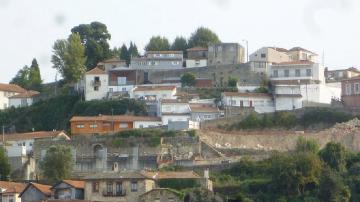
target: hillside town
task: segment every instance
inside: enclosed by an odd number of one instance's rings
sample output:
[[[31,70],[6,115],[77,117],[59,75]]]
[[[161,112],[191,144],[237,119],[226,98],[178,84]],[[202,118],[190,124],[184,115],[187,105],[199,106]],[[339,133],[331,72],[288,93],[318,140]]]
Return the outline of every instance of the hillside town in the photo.
[[[360,73],[359,67],[346,66],[339,68],[325,65],[323,55],[299,44],[295,47],[280,47],[264,45],[249,53],[247,40],[221,41],[215,33],[208,28],[200,27],[188,38],[177,37],[172,44],[164,37],[154,35],[143,50],[138,51],[135,42],[111,49],[107,43],[110,38],[106,25],[98,21],[73,27],[68,39],[59,39],[54,43],[51,60],[53,67],[62,78],[46,83],[42,81],[37,60],[33,60],[31,66],[25,66],[7,83],[0,83],[0,126],[2,130],[0,142],[0,202],[115,202],[180,202],[309,201],[330,202],[342,201],[353,202],[360,201]]]

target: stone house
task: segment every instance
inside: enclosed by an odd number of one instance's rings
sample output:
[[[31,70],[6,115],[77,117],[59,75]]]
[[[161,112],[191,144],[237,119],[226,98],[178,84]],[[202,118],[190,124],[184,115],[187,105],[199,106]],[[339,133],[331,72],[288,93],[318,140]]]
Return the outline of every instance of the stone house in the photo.
[[[27,184],[27,185],[24,189],[20,194],[19,197],[20,197],[22,202],[29,202],[46,200],[50,198],[51,196],[51,186],[40,184],[31,182]]]
[[[59,182],[51,187],[52,193],[52,197],[53,199],[72,200],[79,200],[84,199],[84,193],[85,183],[84,181],[68,180],[64,180],[60,182]]]
[[[0,181],[0,201],[3,202],[21,202],[21,199],[19,198],[19,194],[23,191],[26,185],[21,183],[10,182],[4,181]]]
[[[85,178],[85,200],[109,202],[116,201],[128,201],[135,202],[140,200],[140,196],[145,193],[155,188],[155,181],[140,173],[141,172],[131,171],[117,172],[108,172],[96,173],[92,175]]]
[[[174,190],[167,188],[155,188],[145,193],[140,196],[140,202],[183,202],[184,200],[182,194]]]
[[[237,43],[220,43],[218,44],[210,45],[208,48],[208,60],[207,64],[210,66],[217,65],[227,65],[231,64],[231,65],[244,63],[245,61],[245,51],[244,47]]]

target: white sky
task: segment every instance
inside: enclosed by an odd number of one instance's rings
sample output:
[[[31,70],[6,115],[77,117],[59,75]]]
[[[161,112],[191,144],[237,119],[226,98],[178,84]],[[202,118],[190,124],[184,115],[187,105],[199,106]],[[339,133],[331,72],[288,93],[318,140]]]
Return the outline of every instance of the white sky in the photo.
[[[195,0],[54,0],[0,0],[0,82],[9,82],[20,68],[31,63],[32,58],[37,58],[40,65],[42,77],[47,82],[54,81],[56,71],[52,67],[50,60],[53,42],[57,39],[67,38],[71,28],[79,24],[99,21],[107,25],[112,37],[110,42],[111,46],[117,46],[134,41],[142,50],[152,35],[163,35],[172,40],[178,35],[189,36],[198,26],[205,26],[215,31],[223,42],[235,42],[242,43],[242,39],[248,39],[250,53],[263,46],[275,46],[287,48],[298,46],[317,52],[321,56],[324,49],[325,55],[325,65],[333,69],[353,66],[360,67],[360,0],[354,0]]]

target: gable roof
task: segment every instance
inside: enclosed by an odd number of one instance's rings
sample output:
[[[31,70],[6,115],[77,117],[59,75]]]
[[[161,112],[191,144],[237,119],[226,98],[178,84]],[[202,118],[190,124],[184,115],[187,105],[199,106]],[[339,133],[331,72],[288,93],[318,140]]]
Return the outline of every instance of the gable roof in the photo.
[[[26,91],[22,93],[20,93],[10,97],[11,98],[29,98],[34,97],[40,94],[40,92],[31,90],[30,91]]]
[[[106,74],[106,72],[102,69],[98,67],[96,67],[92,69],[85,73],[88,75],[89,75],[96,74],[94,75],[99,74]]]
[[[11,134],[8,134],[4,135],[5,142],[6,141],[14,141],[25,140],[34,139],[51,138],[55,138],[61,136],[68,140],[70,140],[70,138],[66,135],[64,131],[40,131],[36,132],[20,133]]]
[[[59,182],[51,187],[51,189],[55,189],[55,187],[62,183],[68,184],[69,185],[77,189],[84,189],[85,187],[85,181],[71,180],[63,180]]]
[[[30,182],[26,187],[20,194],[19,197],[20,197],[25,193],[28,188],[32,186],[37,190],[46,196],[49,197],[51,196],[51,186],[42,184],[34,183],[35,182]]]
[[[141,91],[167,91],[171,90],[171,91],[176,89],[176,86],[138,86],[133,90],[134,92]]]
[[[8,84],[0,83],[0,91],[9,92],[11,92],[22,93],[27,91],[23,88],[15,84]]]
[[[83,122],[90,121],[121,121],[125,122],[142,121],[161,121],[161,118],[157,117],[143,116],[122,115],[113,115],[115,116],[107,115],[101,115],[99,116],[75,116],[70,119],[70,122],[78,122],[85,121]]]
[[[156,172],[144,171],[143,174],[148,177],[155,180],[166,179],[200,179],[201,177],[193,171],[172,171]]]
[[[2,193],[20,193],[25,189],[26,185],[27,184],[19,183],[4,181],[0,181],[0,188],[5,190],[2,192],[0,191]]]

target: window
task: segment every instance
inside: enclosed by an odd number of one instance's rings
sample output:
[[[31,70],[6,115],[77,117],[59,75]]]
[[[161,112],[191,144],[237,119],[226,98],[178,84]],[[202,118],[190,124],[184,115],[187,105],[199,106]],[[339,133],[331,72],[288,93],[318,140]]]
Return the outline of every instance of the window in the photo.
[[[112,93],[113,92],[113,88],[109,88],[109,92]]]
[[[274,70],[273,73],[273,77],[278,77],[278,70]]]
[[[78,128],[84,128],[84,124],[79,124],[75,126]]]
[[[131,184],[131,190],[132,192],[136,192],[138,188],[137,185],[137,181],[132,181]]]
[[[346,95],[351,95],[351,84],[346,84]]]
[[[120,126],[118,127],[123,128],[128,128],[128,124],[126,123],[120,123]]]
[[[98,127],[97,124],[90,124],[90,128],[97,128]]]
[[[261,58],[266,58],[266,54],[262,53],[261,56]]]
[[[113,192],[113,183],[111,182],[107,182],[106,190],[108,194],[112,194]]]
[[[289,77],[289,70],[284,70],[284,75],[285,77]]]
[[[295,75],[296,77],[300,77],[300,69],[296,69],[295,71]]]
[[[311,69],[306,69],[306,76],[312,76],[312,72]]]
[[[95,193],[99,192],[99,182],[93,182],[92,185],[92,192]]]
[[[126,91],[126,87],[123,87],[122,90],[124,93]]]
[[[181,63],[178,61],[172,61],[172,65],[179,65]]]
[[[354,86],[354,94],[360,94],[360,84],[359,83],[355,83]]]
[[[98,91],[99,90],[99,86],[94,86],[94,91]]]
[[[116,192],[117,194],[121,194],[123,192],[122,183],[123,182],[116,182]]]

